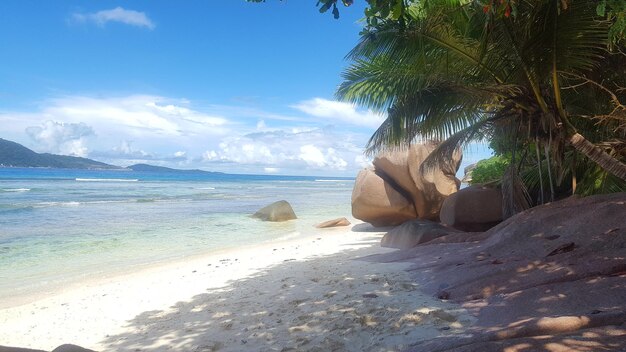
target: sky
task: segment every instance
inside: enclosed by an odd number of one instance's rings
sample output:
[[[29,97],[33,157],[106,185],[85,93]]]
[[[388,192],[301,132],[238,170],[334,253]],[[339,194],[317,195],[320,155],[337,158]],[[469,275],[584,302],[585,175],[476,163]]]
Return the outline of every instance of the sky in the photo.
[[[335,176],[353,176],[370,162],[363,154],[364,145],[385,116],[334,99],[334,92],[341,80],[341,72],[349,64],[343,57],[358,43],[365,3],[359,0],[350,8],[341,8],[341,19],[335,20],[330,13],[320,15],[313,0],[269,0],[265,3],[249,3],[244,0],[212,1],[62,1],[7,0],[0,3],[0,137],[18,142],[36,151],[86,157],[121,166],[143,163],[186,169],[199,169],[232,173]],[[484,147],[478,146],[465,151],[464,166],[490,155]]]

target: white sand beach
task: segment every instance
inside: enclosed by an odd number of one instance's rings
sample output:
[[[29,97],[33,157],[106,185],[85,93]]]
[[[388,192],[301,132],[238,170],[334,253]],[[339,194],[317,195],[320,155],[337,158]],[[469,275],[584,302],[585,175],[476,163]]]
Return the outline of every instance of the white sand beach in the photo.
[[[312,237],[190,258],[184,261],[151,267],[140,271],[104,279],[96,278],[41,297],[29,303],[0,310],[0,345],[26,347],[50,350],[63,343],[71,343],[99,351],[393,351],[422,339],[463,333],[464,328],[472,324],[472,317],[459,307],[422,294],[404,270],[405,264],[381,264],[358,259],[363,256],[390,251],[378,245],[382,234],[362,223],[353,228],[321,229]]]

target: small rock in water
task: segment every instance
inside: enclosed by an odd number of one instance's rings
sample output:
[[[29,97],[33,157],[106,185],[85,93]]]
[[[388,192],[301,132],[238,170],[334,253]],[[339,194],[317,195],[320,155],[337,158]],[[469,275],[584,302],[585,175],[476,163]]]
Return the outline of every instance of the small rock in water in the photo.
[[[251,216],[265,221],[280,222],[289,220],[298,219],[294,212],[290,204],[286,201],[282,200],[271,204],[261,209]]]
[[[340,227],[347,226],[351,225],[350,221],[349,221],[344,217],[331,220],[329,220],[315,225],[316,228],[321,228]]]

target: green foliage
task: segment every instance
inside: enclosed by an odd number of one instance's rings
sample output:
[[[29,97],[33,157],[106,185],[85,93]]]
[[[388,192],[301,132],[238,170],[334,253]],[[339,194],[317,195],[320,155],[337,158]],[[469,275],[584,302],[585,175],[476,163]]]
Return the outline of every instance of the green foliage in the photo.
[[[476,184],[492,182],[501,180],[505,172],[510,164],[510,159],[502,156],[493,156],[491,158],[479,161],[476,166],[472,171],[472,177],[471,184]]]
[[[622,73],[626,65],[623,57],[607,53],[609,23],[598,16],[596,4],[582,1],[560,2],[549,0],[516,3],[507,11],[508,1],[490,2],[494,6],[487,8],[484,1],[444,0],[429,0],[420,2],[410,2],[402,21],[386,20],[363,34],[361,41],[348,56],[352,61],[337,92],[337,98],[387,112],[387,118],[368,142],[368,152],[372,155],[385,148],[427,139],[443,141],[429,159],[430,163],[444,160],[452,151],[474,141],[490,141],[500,155],[515,155],[516,166],[524,161],[532,166],[546,163],[547,186],[542,188],[551,192],[555,183],[560,182],[569,166],[564,154],[570,150],[569,137],[580,131],[594,144],[622,137],[626,131],[622,121],[623,105],[616,103],[625,94]],[[617,160],[624,160],[622,153],[612,153]],[[623,149],[624,143],[618,143],[613,149]],[[606,73],[608,66],[615,73]]]
[[[388,22],[393,21],[403,24],[416,12],[439,1],[433,0],[361,0],[367,2],[368,6],[364,13],[367,26],[366,31],[374,29]],[[611,24],[608,37],[612,47],[626,40],[626,0],[597,0],[595,10],[598,16],[606,18]],[[464,0],[459,2],[462,6],[473,4],[480,6],[483,12],[495,17],[514,18],[518,17],[520,2],[515,0]],[[316,5],[323,14],[332,8],[331,12],[336,20],[341,16],[337,5],[340,1],[345,7],[351,6],[355,0],[318,0]],[[586,2],[590,0],[561,0],[558,4],[560,11],[566,11],[577,2]],[[267,0],[247,0],[246,1],[259,3]],[[447,1],[452,3],[455,1]]]
[[[622,43],[626,37],[626,0],[600,0],[595,8],[599,17],[606,17],[607,20],[611,21],[612,25],[609,32],[609,38],[612,46]]]

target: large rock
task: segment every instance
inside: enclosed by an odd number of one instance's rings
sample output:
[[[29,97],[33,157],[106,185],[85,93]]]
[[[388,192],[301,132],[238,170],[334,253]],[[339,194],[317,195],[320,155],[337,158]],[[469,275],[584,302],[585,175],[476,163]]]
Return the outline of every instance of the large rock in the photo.
[[[286,200],[282,200],[271,204],[263,208],[256,212],[253,216],[262,220],[267,221],[280,222],[294,219],[298,219],[292,208],[290,204]]]
[[[419,218],[437,221],[439,217],[440,210],[445,199],[452,194],[458,191],[461,182],[455,177],[462,158],[462,153],[458,150],[453,153],[452,158],[434,167],[426,167],[423,162],[438,145],[433,142],[428,142],[424,144],[413,145],[408,152],[408,166],[410,175],[418,191],[414,199],[414,204]]]
[[[509,218],[485,233],[486,240],[476,243],[436,243],[440,239],[409,249],[368,257],[370,261],[392,262],[399,261],[411,263],[409,270],[422,292],[438,296],[445,291],[449,299],[460,304],[476,317],[464,334],[439,336],[429,341],[420,340],[406,350],[416,352],[459,351],[505,351],[508,347],[512,351],[626,351],[626,260],[624,256],[626,248],[626,192],[582,198],[574,197],[530,209]]]
[[[502,221],[502,195],[500,190],[480,185],[473,185],[457,192],[448,197],[443,203],[441,210],[440,218],[442,223],[460,230],[467,231],[485,231],[496,225]]]
[[[339,227],[343,227],[351,225],[350,221],[345,218],[346,217],[342,217],[336,219],[325,221],[314,226],[317,228],[324,228]]]
[[[409,171],[409,160],[408,162],[409,152],[405,149],[391,151],[385,152],[375,157],[373,163],[376,172],[384,174],[389,179],[385,180],[395,182],[396,186],[402,189],[406,196],[407,196],[414,200],[418,197],[419,190],[417,188],[413,180]],[[418,216],[420,215],[418,211]]]
[[[386,233],[381,242],[381,246],[385,247],[401,249],[406,249],[414,247],[420,244],[428,242],[440,237],[448,235],[452,233],[456,233],[459,231],[444,226],[438,223],[426,220],[411,220],[413,221],[408,221]]]
[[[445,198],[458,190],[460,182],[455,176],[461,161],[462,155],[460,151],[455,152],[451,159],[432,168],[422,167],[424,161],[438,145],[433,142],[413,145],[408,149],[402,149],[385,152],[377,156],[373,161],[376,172],[385,175],[387,182],[393,182],[397,188],[401,189],[405,196],[411,198],[419,219],[438,220],[440,208]]]
[[[352,195],[352,213],[355,218],[368,222],[375,226],[394,226],[417,217],[414,206],[411,201],[401,194],[382,178],[375,173],[372,169],[363,169],[358,175],[356,179]]]

